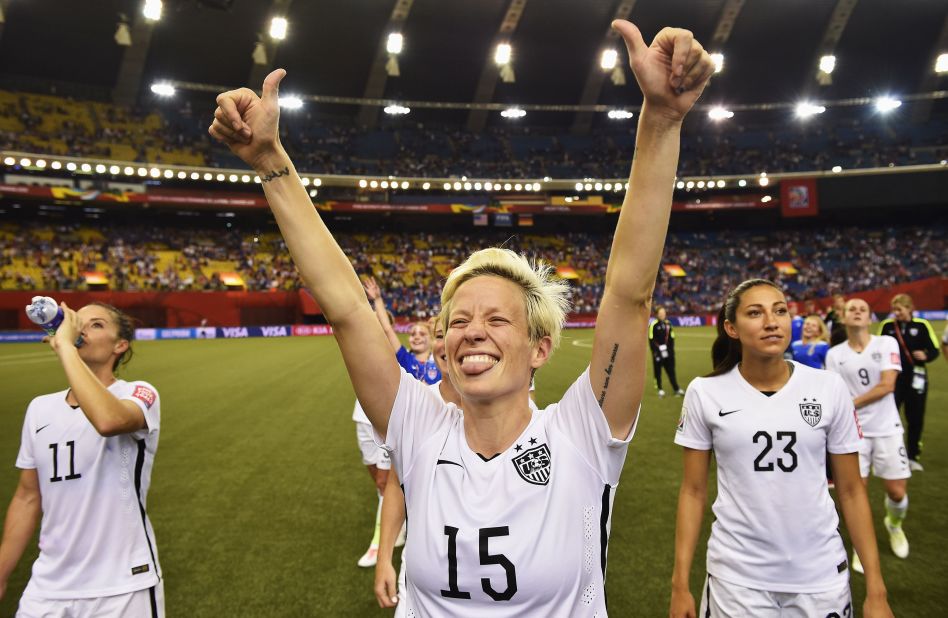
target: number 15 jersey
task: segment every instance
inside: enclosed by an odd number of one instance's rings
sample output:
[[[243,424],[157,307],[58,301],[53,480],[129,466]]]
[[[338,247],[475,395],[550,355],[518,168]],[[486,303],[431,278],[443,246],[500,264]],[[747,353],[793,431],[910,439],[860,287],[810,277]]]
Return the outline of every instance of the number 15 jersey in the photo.
[[[718,494],[712,508],[715,518],[708,543],[707,572],[713,577],[752,589],[788,593],[817,593],[836,588],[848,580],[847,555],[837,529],[839,521],[825,478],[826,453],[858,453],[861,438],[854,408],[843,381],[835,374],[794,363],[794,370],[785,386],[769,398],[744,380],[737,367],[721,376],[696,379],[688,386],[675,443],[696,450],[713,450],[717,468]]]
[[[465,436],[463,412],[452,404],[445,404],[422,384],[404,373],[389,422],[386,447],[402,477],[407,509],[407,616],[513,616],[578,617],[606,616],[604,583],[612,501],[632,434],[625,440],[615,440],[591,389],[587,370],[567,391],[561,401],[534,413],[527,427],[508,450],[486,461],[469,447]]]

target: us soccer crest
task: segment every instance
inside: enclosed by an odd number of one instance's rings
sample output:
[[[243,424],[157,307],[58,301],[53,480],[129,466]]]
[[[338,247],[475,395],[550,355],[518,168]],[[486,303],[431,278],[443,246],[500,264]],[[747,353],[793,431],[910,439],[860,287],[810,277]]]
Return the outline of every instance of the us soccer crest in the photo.
[[[821,420],[822,414],[821,404],[815,402],[810,403],[805,402],[799,404],[800,413],[802,417],[811,427],[815,427]]]
[[[521,478],[529,483],[537,485],[547,485],[551,472],[551,457],[549,449],[545,443],[527,450],[514,458],[512,462]]]
[[[882,355],[878,352],[874,352],[871,356],[872,360],[877,363],[881,362]]]

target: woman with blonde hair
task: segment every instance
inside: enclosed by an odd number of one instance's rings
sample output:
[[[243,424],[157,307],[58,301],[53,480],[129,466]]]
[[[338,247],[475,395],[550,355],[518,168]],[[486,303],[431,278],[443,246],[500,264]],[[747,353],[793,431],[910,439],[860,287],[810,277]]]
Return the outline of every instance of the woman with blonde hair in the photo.
[[[278,137],[278,86],[286,71],[278,69],[265,78],[262,97],[247,88],[220,94],[210,132],[257,172],[269,203],[301,275],[331,323],[357,395],[375,429],[377,441],[389,451],[403,483],[408,517],[407,565],[408,615],[549,616],[605,615],[605,570],[612,501],[636,422],[645,382],[645,355],[652,293],[668,226],[683,121],[713,72],[713,61],[688,30],[665,28],[647,46],[635,25],[618,19],[612,25],[626,41],[632,70],[644,96],[629,183],[610,252],[590,364],[559,401],[536,414],[527,403],[532,374],[547,362],[558,343],[569,304],[567,284],[553,278],[553,268],[497,247],[476,252],[450,274],[441,296],[447,366],[463,406],[447,404],[398,366],[352,266],[318,215]]]
[[[830,338],[829,331],[824,321],[818,315],[812,314],[806,317],[803,324],[801,339],[791,343],[792,360],[817,369],[824,369],[826,355],[830,347]]]

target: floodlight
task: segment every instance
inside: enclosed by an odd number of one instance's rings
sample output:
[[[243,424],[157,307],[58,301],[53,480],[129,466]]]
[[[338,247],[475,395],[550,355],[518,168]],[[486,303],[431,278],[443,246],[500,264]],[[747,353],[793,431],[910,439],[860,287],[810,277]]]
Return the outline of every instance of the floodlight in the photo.
[[[269,36],[275,40],[282,40],[286,38],[288,26],[288,21],[282,17],[274,17],[271,21],[269,31]]]
[[[718,121],[731,118],[734,116],[734,112],[726,109],[720,106],[716,106],[709,110],[708,115],[711,120]]]
[[[600,65],[603,70],[612,70],[617,66],[618,54],[615,49],[605,49],[602,53],[600,61]]]
[[[145,0],[143,8],[143,14],[146,19],[152,21],[157,21],[161,19],[162,11],[162,0]]]
[[[505,65],[510,63],[512,55],[512,48],[510,44],[506,43],[499,43],[495,50],[494,60],[497,65]]]
[[[901,106],[902,101],[888,96],[884,96],[876,99],[875,102],[875,106],[878,112],[883,113],[887,113]]]
[[[393,32],[388,35],[386,46],[386,51],[390,54],[400,54],[403,48],[403,36],[401,33]]]

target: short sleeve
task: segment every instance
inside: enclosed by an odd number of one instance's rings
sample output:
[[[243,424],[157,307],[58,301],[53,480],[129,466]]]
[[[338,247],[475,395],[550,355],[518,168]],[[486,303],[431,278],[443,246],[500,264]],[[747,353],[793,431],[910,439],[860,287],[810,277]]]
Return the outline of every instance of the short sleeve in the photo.
[[[541,414],[548,415],[546,422],[548,428],[556,431],[574,446],[588,465],[596,471],[604,482],[612,486],[617,485],[625,460],[628,447],[637,426],[638,414],[629,435],[623,440],[614,438],[606,418],[593,392],[587,368],[566,392],[560,401],[546,408]]]
[[[901,356],[898,342],[892,336],[883,336],[884,345],[883,346],[882,363],[880,368],[882,371],[887,370],[893,370],[902,371]]]
[[[15,467],[22,469],[35,469],[37,466],[34,458],[33,443],[33,435],[30,410],[33,408],[31,403],[25,415],[22,430],[20,448],[16,460]]]
[[[833,401],[832,420],[828,429],[827,440],[827,449],[830,453],[839,454],[854,453],[859,451],[859,446],[863,437],[858,418],[858,414],[844,382],[838,375],[831,375],[833,386]]]
[[[400,383],[388,424],[387,434],[383,441],[377,430],[374,432],[376,443],[391,454],[392,459],[403,480],[410,473],[414,456],[418,449],[431,437],[455,421],[459,413],[453,404],[447,404],[432,392],[430,388],[407,373],[403,372],[400,377]]]
[[[415,374],[415,369],[414,365],[417,364],[417,361],[408,349],[403,346],[402,345],[396,353],[396,358],[398,363],[402,368],[406,372],[413,375],[413,377],[418,378]]]
[[[837,353],[834,352],[834,348],[830,348],[826,353],[825,362],[826,370],[834,372],[840,374],[837,362]]]
[[[128,395],[121,397],[121,399],[131,401],[137,405],[141,410],[144,416],[146,424],[145,428],[134,433],[135,437],[140,439],[150,434],[158,432],[160,427],[160,399],[157,390],[149,383],[142,381],[136,381],[131,383],[131,391]]]
[[[705,421],[699,390],[696,386],[696,381],[692,381],[687,390],[683,403],[674,441],[677,445],[699,450],[712,450],[712,435]]]

